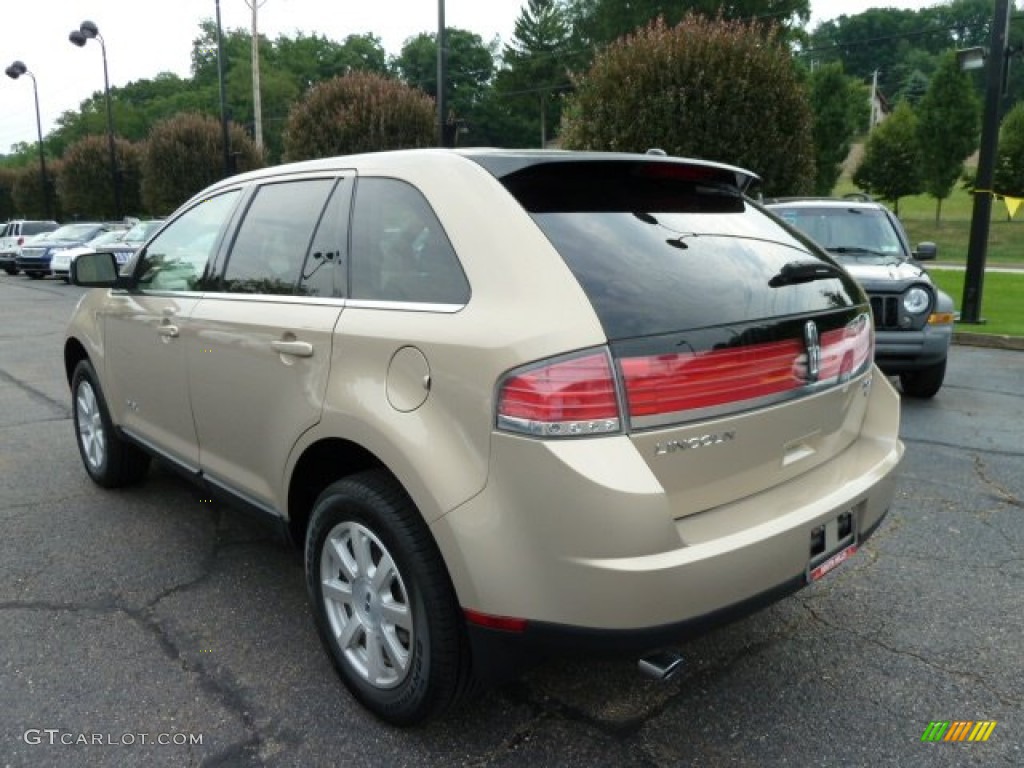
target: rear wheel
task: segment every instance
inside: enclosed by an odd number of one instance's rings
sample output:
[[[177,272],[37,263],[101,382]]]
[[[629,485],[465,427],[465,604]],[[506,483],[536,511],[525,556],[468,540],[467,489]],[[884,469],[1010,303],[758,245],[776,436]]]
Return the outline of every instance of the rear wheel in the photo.
[[[101,486],[110,488],[126,486],[138,482],[147,472],[150,460],[150,456],[137,447],[121,438],[114,429],[94,369],[86,359],[76,365],[72,380],[73,416],[79,450],[86,470],[92,479]]]
[[[931,398],[937,393],[943,384],[947,361],[944,359],[938,363],[920,370],[900,374],[900,381],[902,390],[905,395],[915,398]]]
[[[307,534],[305,555],[307,584],[319,633],[342,680],[357,699],[378,716],[394,725],[411,725],[441,714],[459,701],[472,685],[468,647],[455,594],[436,544],[410,498],[388,473],[375,469],[329,485],[316,502]]]
[[[4,269],[7,274],[13,276],[18,274],[18,270],[16,266],[10,265],[4,265]]]
[[[29,278],[34,280],[38,280],[43,278],[44,274],[40,272],[26,272],[26,274]]]

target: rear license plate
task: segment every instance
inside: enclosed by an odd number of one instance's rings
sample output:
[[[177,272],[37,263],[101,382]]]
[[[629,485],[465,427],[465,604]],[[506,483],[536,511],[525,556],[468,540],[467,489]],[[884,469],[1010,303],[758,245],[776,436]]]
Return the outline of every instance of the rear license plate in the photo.
[[[858,548],[856,533],[855,514],[853,509],[840,514],[835,518],[815,527],[811,532],[807,576],[808,582],[813,582],[825,576],[854,555]]]
[[[826,575],[839,566],[852,556],[859,550],[856,544],[849,546],[833,555],[823,562],[815,567],[809,570],[808,577],[808,581],[812,582],[818,580]]]

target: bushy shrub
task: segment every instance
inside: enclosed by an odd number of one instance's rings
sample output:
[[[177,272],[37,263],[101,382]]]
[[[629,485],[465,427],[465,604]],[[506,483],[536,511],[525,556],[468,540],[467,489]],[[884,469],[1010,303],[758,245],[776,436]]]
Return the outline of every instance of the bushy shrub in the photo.
[[[61,168],[56,180],[56,188],[62,210],[66,216],[78,219],[113,219],[116,215],[114,184],[110,160],[109,140],[106,136],[89,135],[67,147],[61,159]],[[141,207],[139,187],[141,150],[139,146],[121,138],[115,138],[115,162],[121,185],[123,214],[139,214]]]
[[[284,138],[284,160],[290,161],[374,151],[431,146],[436,144],[435,109],[433,100],[422,92],[393,79],[369,72],[353,72],[346,75],[319,83],[290,111]]]
[[[214,118],[194,113],[184,113],[156,124],[150,133],[142,160],[142,196],[146,209],[152,214],[165,214],[171,212],[187,199],[207,186],[225,176],[225,167],[221,123]],[[229,137],[231,172],[242,172],[264,166],[263,155],[255,143],[240,126],[229,124]]]
[[[566,148],[614,151],[643,151],[656,146],[671,155],[698,157],[742,166],[762,176],[768,194],[800,194],[813,188],[814,168],[811,113],[806,93],[798,79],[791,54],[775,31],[760,24],[707,18],[688,14],[679,25],[670,27],[659,20],[609,46],[597,56],[590,70],[577,79],[563,119],[562,142]]]

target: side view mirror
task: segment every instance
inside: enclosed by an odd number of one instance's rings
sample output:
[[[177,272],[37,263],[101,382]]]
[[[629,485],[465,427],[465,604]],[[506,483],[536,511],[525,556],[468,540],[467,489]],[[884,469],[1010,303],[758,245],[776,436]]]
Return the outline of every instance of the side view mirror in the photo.
[[[934,260],[937,258],[938,250],[937,245],[933,242],[920,242],[913,254],[916,259],[921,261]]]
[[[119,273],[115,254],[111,252],[94,252],[81,255],[71,262],[69,275],[71,284],[88,287],[111,288],[118,282]]]

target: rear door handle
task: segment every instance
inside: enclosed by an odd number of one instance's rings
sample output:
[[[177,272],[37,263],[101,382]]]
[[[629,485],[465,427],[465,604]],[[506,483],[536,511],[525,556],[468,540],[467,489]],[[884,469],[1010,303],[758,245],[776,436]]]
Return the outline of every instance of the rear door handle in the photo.
[[[277,340],[270,343],[274,350],[282,354],[298,357],[312,357],[315,352],[311,343],[300,341],[283,341]]]

